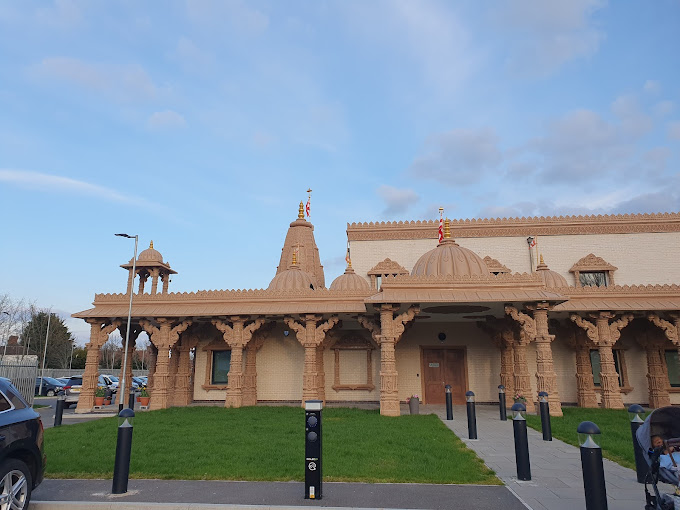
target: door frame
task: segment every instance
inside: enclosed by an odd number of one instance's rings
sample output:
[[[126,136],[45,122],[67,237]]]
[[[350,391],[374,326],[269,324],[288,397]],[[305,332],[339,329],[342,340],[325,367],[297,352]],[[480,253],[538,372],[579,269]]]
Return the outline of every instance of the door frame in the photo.
[[[455,350],[462,351],[463,355],[464,370],[463,371],[465,391],[469,390],[468,366],[467,361],[467,346],[453,346],[431,345],[420,345],[420,357],[421,391],[423,404],[429,404],[425,399],[425,395],[424,356],[424,350]]]

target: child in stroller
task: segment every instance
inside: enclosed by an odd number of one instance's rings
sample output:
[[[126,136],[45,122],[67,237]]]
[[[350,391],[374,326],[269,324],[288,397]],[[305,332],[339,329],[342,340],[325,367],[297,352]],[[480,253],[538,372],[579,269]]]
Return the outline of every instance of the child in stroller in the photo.
[[[680,483],[679,472],[677,466],[680,466],[680,452],[675,451],[680,444],[680,408],[670,406],[654,410],[636,432],[636,438],[643,451],[648,452],[645,456],[649,469],[645,482],[646,503],[645,510],[665,510],[680,509],[680,493],[677,487]],[[664,482],[675,486],[675,494],[661,494],[658,486],[659,482]],[[652,485],[653,493],[649,493],[648,484]]]

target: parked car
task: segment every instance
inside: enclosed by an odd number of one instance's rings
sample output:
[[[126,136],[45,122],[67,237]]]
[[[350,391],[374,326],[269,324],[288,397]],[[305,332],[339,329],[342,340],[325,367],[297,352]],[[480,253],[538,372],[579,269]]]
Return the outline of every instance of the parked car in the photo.
[[[43,446],[43,425],[39,414],[29,406],[9,380],[4,378],[0,378],[0,507],[21,510],[28,508],[32,492],[42,481],[46,457]]]
[[[65,386],[68,381],[69,381],[70,377],[60,377],[58,378],[55,379],[59,381],[62,383],[62,386]]]
[[[82,375],[78,375],[76,376],[72,376],[64,387],[65,395],[65,406],[68,408],[72,404],[77,404],[82,387]]]
[[[137,390],[145,389],[147,385],[147,381],[144,378],[140,377],[133,377],[133,387]]]
[[[118,390],[118,383],[117,379],[110,375],[106,374],[100,374],[98,378],[98,385],[114,393]]]
[[[49,377],[43,377],[42,380],[42,391],[39,396],[49,396],[51,397],[55,395],[59,392],[63,390],[64,384],[60,381],[56,379]],[[36,377],[35,391],[34,395],[38,396],[40,391],[41,381],[41,377]]]

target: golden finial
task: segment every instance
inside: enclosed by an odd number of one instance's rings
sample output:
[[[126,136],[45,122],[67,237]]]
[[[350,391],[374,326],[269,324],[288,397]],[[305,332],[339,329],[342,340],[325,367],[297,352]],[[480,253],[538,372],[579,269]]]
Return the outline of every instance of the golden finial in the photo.
[[[347,267],[348,269],[352,269],[352,266],[351,259],[348,258],[347,263]]]
[[[298,219],[304,219],[304,205],[302,201],[301,201],[299,205]]]
[[[545,264],[542,253],[540,256],[540,264],[543,265]]]
[[[444,220],[444,239],[449,239],[451,238],[450,225],[450,218],[449,220],[448,218]]]
[[[153,249],[153,241],[151,240],[150,244],[149,249]]]
[[[292,265],[295,266],[297,265],[297,253],[294,249],[292,257]]]

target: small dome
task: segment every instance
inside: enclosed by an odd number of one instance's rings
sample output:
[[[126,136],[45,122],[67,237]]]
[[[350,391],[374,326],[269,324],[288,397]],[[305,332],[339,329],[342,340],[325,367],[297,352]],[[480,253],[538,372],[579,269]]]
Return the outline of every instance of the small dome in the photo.
[[[369,284],[365,279],[355,273],[350,264],[348,266],[345,273],[336,278],[332,283],[329,290],[352,291],[369,291]]]
[[[490,271],[482,258],[471,250],[459,246],[454,240],[450,238],[450,220],[447,219],[445,223],[444,238],[438,246],[421,256],[416,263],[411,273],[412,276],[488,276]]]
[[[294,263],[286,270],[276,275],[271,281],[267,290],[314,290],[314,279],[309,273],[302,271],[298,265]]]
[[[541,254],[540,258],[540,262],[536,269],[542,277],[544,284],[547,288],[557,288],[568,287],[568,282],[563,276],[558,273],[554,271],[550,270],[543,260],[543,256]]]
[[[138,261],[153,262],[159,262],[163,263],[163,258],[160,252],[159,252],[153,248],[153,242],[152,240],[148,249],[144,250],[140,253],[138,257]]]

